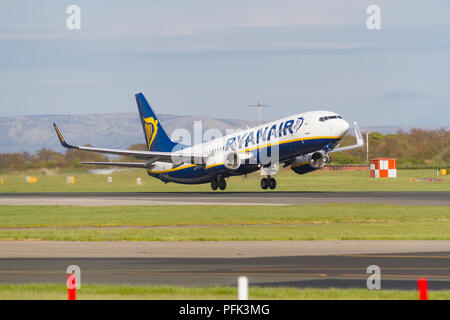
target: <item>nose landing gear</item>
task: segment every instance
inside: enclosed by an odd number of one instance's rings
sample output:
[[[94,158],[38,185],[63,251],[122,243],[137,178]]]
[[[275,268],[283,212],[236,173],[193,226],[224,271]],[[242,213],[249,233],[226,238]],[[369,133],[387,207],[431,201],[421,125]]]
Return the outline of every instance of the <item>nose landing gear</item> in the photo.
[[[268,188],[272,190],[276,188],[277,182],[276,184],[276,179],[269,176],[266,178],[262,178],[260,184],[262,189],[264,190],[268,189]]]

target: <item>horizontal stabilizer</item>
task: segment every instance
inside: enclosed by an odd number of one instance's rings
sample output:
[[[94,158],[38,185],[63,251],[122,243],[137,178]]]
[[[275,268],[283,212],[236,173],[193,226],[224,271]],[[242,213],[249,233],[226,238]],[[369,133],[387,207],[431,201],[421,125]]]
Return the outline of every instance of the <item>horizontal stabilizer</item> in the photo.
[[[80,164],[91,165],[95,165],[112,166],[121,167],[140,168],[147,169],[146,163],[132,162],[80,162]]]

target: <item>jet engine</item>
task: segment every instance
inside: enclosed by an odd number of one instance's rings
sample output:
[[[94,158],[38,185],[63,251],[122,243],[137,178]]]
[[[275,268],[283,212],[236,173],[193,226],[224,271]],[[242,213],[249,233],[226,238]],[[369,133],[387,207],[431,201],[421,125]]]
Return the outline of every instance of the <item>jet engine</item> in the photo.
[[[321,168],[324,166],[325,162],[325,158],[323,153],[321,152],[315,152],[311,154],[310,155],[309,164],[312,168],[317,169]]]
[[[322,152],[318,151],[305,155],[300,156],[295,158],[291,165],[291,169],[298,174],[304,174],[322,168],[325,164],[325,163],[329,162],[329,157]]]
[[[230,152],[226,152],[224,156],[224,165],[227,169],[232,170],[237,170],[240,166],[240,159],[239,155],[236,152],[232,151],[228,151]]]

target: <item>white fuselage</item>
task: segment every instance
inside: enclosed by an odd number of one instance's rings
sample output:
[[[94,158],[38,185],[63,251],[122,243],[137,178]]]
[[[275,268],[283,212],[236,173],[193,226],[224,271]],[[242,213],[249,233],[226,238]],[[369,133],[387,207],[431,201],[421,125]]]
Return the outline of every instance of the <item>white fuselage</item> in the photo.
[[[226,154],[230,152],[236,153],[243,159],[252,159],[258,163],[259,159],[257,153],[266,152],[270,148],[272,152],[276,150],[279,161],[301,155],[322,148],[322,144],[331,143],[335,145],[348,132],[349,124],[340,116],[335,113],[327,111],[313,111],[294,115],[277,120],[265,123],[259,126],[235,132],[219,138],[182,149],[175,154],[191,153],[207,155],[206,163],[199,170],[194,170],[192,174],[180,173],[197,165],[189,163],[184,163],[180,165],[164,162],[155,162],[147,173],[151,175],[161,175],[171,181],[170,177],[176,178],[184,174],[185,179],[196,178],[210,174],[215,174],[213,170],[227,170],[223,167]]]

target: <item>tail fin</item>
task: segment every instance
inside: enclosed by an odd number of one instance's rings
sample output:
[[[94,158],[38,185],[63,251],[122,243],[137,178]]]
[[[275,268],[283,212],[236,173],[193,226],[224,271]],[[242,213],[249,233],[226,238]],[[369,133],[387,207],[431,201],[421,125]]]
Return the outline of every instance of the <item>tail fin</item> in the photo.
[[[142,93],[135,94],[135,96],[139,111],[140,117],[146,140],[148,150],[153,151],[172,152],[177,144],[170,139],[161,125],[152,109],[146,99]]]

